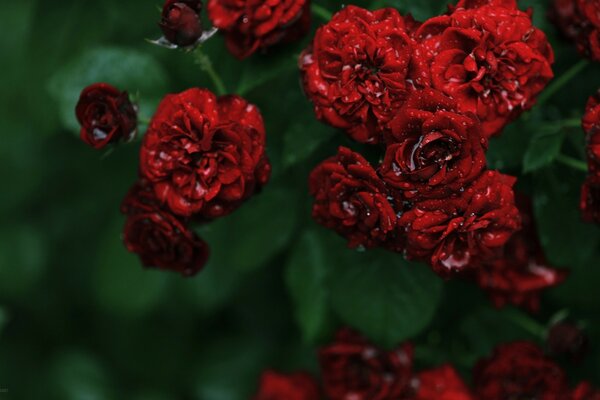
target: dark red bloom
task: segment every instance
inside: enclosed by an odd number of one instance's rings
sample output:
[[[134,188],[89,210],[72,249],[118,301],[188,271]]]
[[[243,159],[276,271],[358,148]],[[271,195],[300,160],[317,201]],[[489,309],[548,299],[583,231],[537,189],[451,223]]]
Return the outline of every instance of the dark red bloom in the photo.
[[[514,234],[497,257],[483,263],[475,272],[479,286],[488,292],[494,304],[498,307],[508,304],[525,307],[532,311],[536,311],[539,307],[539,298],[542,290],[555,286],[563,282],[567,275],[566,271],[553,269],[546,260],[542,247],[539,241],[530,199],[524,196],[516,196],[522,222],[522,229]]]
[[[202,9],[202,2],[199,0],[167,0],[163,6],[162,15],[160,26],[166,39],[173,44],[184,47],[191,46],[195,44],[202,35],[202,26],[200,14]]]
[[[421,372],[417,375],[416,386],[416,392],[413,400],[475,400],[467,386],[452,366],[445,365],[438,368]]]
[[[552,8],[550,11],[550,18],[557,26],[567,38],[575,42],[578,50],[582,55],[596,61],[600,61],[600,3],[596,0],[555,0]]]
[[[451,11],[458,9],[474,9],[479,8],[485,6],[490,6],[507,8],[512,9],[517,9],[518,5],[516,0],[459,0],[455,6],[451,6]]]
[[[590,222],[600,223],[600,172],[594,174],[590,174],[582,186],[580,207],[585,221]]]
[[[580,362],[587,352],[589,343],[588,337],[583,329],[574,323],[567,321],[562,321],[555,324],[549,329],[546,340],[546,346],[550,354],[556,356],[566,356],[575,362]]]
[[[258,392],[253,398],[253,400],[320,400],[319,389],[317,384],[314,379],[310,375],[303,373],[297,373],[290,375],[284,375],[271,371],[265,371],[262,375]]]
[[[166,96],[160,104],[145,136],[140,155],[140,173],[151,183],[160,202],[166,203],[171,211],[178,215],[188,217],[194,215],[207,219],[219,217],[230,213],[268,181],[270,168],[265,151],[265,133],[262,118],[257,108],[240,97],[234,96],[217,97],[208,90],[195,88],[178,94]]]
[[[600,391],[596,389],[588,382],[582,382],[574,389],[571,395],[570,400],[600,400]]]
[[[486,164],[485,153],[487,146],[487,139],[482,137],[481,126],[475,116],[457,113],[457,103],[440,92],[430,89],[413,92],[402,109],[390,123],[391,132],[388,138],[388,144],[383,162],[380,168],[380,173],[385,182],[394,188],[403,190],[406,198],[442,198],[459,191],[480,175]]]
[[[443,199],[424,200],[414,204],[413,208],[405,212],[399,220],[399,224],[407,231],[407,257],[429,261],[435,271],[443,276],[479,265],[482,259],[493,258],[520,227],[520,216],[514,200],[513,186],[515,178],[492,171],[486,171],[465,190]]]
[[[544,33],[533,26],[530,15],[515,8],[496,5],[485,5],[471,9],[458,8],[451,14],[433,18],[424,23],[415,34],[415,39],[420,42],[414,56],[416,67],[413,80],[420,86],[431,86],[454,98],[459,106],[461,112],[475,113],[482,122],[484,132],[487,137],[499,134],[505,125],[535,104],[536,97],[553,77],[551,66],[554,60],[553,51]],[[506,2],[495,1],[490,4],[501,4]]]
[[[414,41],[409,37],[404,19],[395,9],[389,8],[371,11],[355,6],[347,6],[333,16],[332,20],[317,30],[311,46],[304,52],[300,59],[300,65],[306,94],[314,104],[314,108],[318,118],[337,128],[345,129],[352,138],[363,143],[377,143],[386,125],[403,104],[410,86],[406,78],[410,66]]]
[[[319,356],[325,393],[330,400],[377,400],[400,399],[410,390],[409,386],[412,374],[412,362],[413,350],[411,345],[407,344],[390,351],[384,351],[368,343],[364,338],[348,329],[344,329],[338,332],[334,343],[320,350]]]
[[[81,126],[80,137],[86,143],[96,149],[100,149],[111,143],[130,140],[135,136],[137,127],[137,111],[129,99],[127,92],[122,92],[107,83],[96,83],[85,88],[81,93],[79,101],[76,107],[76,116]]]
[[[207,244],[194,233],[186,227],[184,221],[162,208],[151,187],[142,181],[134,185],[122,203],[121,210],[127,218],[123,234],[123,240],[128,250],[137,254],[145,266],[178,272],[185,276],[193,276],[203,268],[209,256],[209,249]]]
[[[319,223],[337,232],[349,240],[349,247],[363,246],[368,248],[380,245],[392,238],[396,225],[396,212],[390,201],[390,196],[383,182],[368,162],[359,154],[344,147],[340,147],[337,155],[326,160],[316,167],[312,172],[309,179],[309,188],[311,195],[315,197],[312,214],[314,219]]]
[[[209,18],[215,27],[225,33],[227,47],[233,55],[241,59],[249,56],[260,49],[265,49],[279,43],[294,41],[305,35],[310,27],[310,0],[277,0],[273,1],[255,0],[209,0],[207,7]]]
[[[502,345],[496,348],[491,358],[480,361],[474,369],[474,390],[477,398],[491,400],[524,399],[549,400],[564,400],[569,398],[568,394],[569,390],[565,374],[557,364],[545,357],[541,349],[529,342],[515,342],[510,344]]]
[[[586,135],[586,147],[589,166],[592,173],[600,172],[600,92],[599,92],[589,98],[582,121],[582,125]]]

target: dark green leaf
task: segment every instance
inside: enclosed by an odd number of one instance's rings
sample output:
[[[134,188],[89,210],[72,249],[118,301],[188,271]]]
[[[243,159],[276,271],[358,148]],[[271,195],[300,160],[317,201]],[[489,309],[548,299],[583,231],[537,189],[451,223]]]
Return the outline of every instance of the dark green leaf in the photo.
[[[386,347],[395,345],[421,332],[430,322],[438,305],[442,290],[442,280],[438,277],[426,266],[407,262],[399,255],[383,251],[371,250],[365,253],[346,254],[344,261],[337,266],[332,285],[332,303],[335,311],[344,322],[362,332],[372,339]]]
[[[8,320],[8,316],[7,313],[4,308],[0,307],[0,336],[1,334],[3,329]]]
[[[291,71],[297,70],[299,50],[293,49],[288,49],[267,57],[252,57],[242,62],[240,66],[242,69],[241,76],[237,88],[236,93],[243,96],[254,89],[259,87],[278,77]],[[300,79],[298,72],[298,80]]]
[[[108,378],[105,371],[93,356],[84,353],[76,352],[62,353],[54,362],[52,367],[50,380],[52,387],[52,398],[68,400],[102,400],[115,398]]]
[[[548,126],[538,130],[531,140],[523,159],[523,171],[526,173],[542,168],[552,163],[560,152],[565,136],[563,131],[558,123],[553,126]]]
[[[293,122],[286,131],[284,139],[283,152],[283,163],[284,167],[288,167],[303,161],[307,159],[317,148],[336,134],[336,130],[317,121],[314,115],[309,115],[301,121],[297,121]]]
[[[329,236],[322,229],[317,230],[307,230],[295,245],[287,265],[286,280],[295,308],[296,318],[302,331],[304,338],[307,342],[314,342],[323,336],[328,327],[329,307],[329,284],[330,276],[335,260],[330,244]]]
[[[61,120],[66,128],[77,131],[78,125],[75,116],[75,107],[81,91],[84,87],[97,82],[105,82],[116,86],[121,90],[127,91],[133,96],[140,96],[140,114],[149,119],[158,99],[166,93],[166,74],[163,68],[149,55],[133,49],[107,47],[87,51],[65,66],[52,77],[49,84],[50,93],[59,104]]]

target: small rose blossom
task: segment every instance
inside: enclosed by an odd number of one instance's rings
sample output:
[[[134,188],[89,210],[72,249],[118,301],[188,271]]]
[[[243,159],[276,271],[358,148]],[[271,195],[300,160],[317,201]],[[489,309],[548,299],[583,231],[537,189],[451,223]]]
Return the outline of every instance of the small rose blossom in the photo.
[[[369,248],[381,245],[391,240],[396,227],[396,212],[390,200],[391,196],[384,183],[369,163],[359,154],[344,147],[340,147],[337,155],[326,160],[316,167],[309,176],[309,189],[311,194],[315,199],[312,213],[315,220],[326,227],[334,230],[347,239],[349,247],[363,246]]]
[[[562,400],[569,399],[568,393],[569,389],[565,373],[558,365],[544,356],[543,351],[534,344],[529,342],[515,342],[497,347],[490,358],[482,360],[474,367],[474,391],[477,398],[490,400],[525,399],[548,400]]]
[[[474,396],[470,392],[470,391],[462,379],[453,367],[449,365],[445,365],[435,369],[423,371],[418,374],[416,380],[416,393],[412,400],[475,400]]]
[[[313,103],[317,118],[337,128],[345,129],[349,136],[358,142],[367,143],[378,143],[381,139],[381,135],[387,124],[403,104],[410,88],[407,76],[411,63],[412,52],[414,44],[408,33],[408,29],[414,28],[410,17],[410,28],[396,9],[388,8],[372,11],[354,6],[347,6],[333,16],[331,21],[319,28],[310,46],[300,57],[300,66],[306,94]]]
[[[284,375],[271,371],[267,371],[262,374],[259,387],[258,392],[253,398],[253,400],[320,400],[319,388],[313,377],[304,373],[297,373],[289,375]]]
[[[554,356],[567,356],[573,362],[580,362],[586,354],[589,348],[589,339],[583,328],[574,323],[567,320],[558,322],[552,325],[548,331],[546,342],[546,347],[549,353]]]
[[[589,167],[592,173],[600,172],[600,91],[594,95],[590,97],[587,103],[585,113],[582,119],[582,124],[584,131],[586,134],[586,147]]]
[[[167,0],[163,7],[161,21],[159,25],[161,28],[166,39],[171,43],[178,46],[185,47],[194,45],[202,35],[202,27],[200,14],[202,9],[202,2],[199,0]]]
[[[516,179],[495,171],[486,171],[465,190],[443,199],[434,199],[420,201],[402,215],[398,222],[405,229],[407,237],[406,250],[408,258],[428,261],[436,273],[446,276],[476,267],[482,260],[494,257],[521,225],[519,212],[515,205],[513,187]]]
[[[550,18],[557,26],[566,37],[575,43],[580,54],[594,61],[600,62],[600,3],[596,0],[555,0],[550,11]]]
[[[257,108],[240,97],[234,96],[217,97],[206,89],[190,89],[179,94],[167,95],[160,104],[144,138],[140,156],[140,171],[153,187],[159,200],[167,205],[173,213],[185,217],[196,216],[202,219],[210,219],[230,214],[254,193],[267,183],[271,168],[265,152],[265,132],[262,118]]]
[[[583,382],[578,385],[574,389],[569,400],[600,400],[600,391],[595,388],[588,382]]]
[[[163,208],[156,197],[152,188],[143,181],[137,183],[130,191],[122,203],[121,210],[127,218],[123,234],[124,243],[129,251],[137,254],[145,267],[152,267],[177,272],[185,276],[193,276],[203,268],[207,261],[209,254],[208,245],[193,232],[187,228],[184,221]]]
[[[81,126],[80,137],[87,144],[96,149],[100,149],[111,143],[130,140],[135,136],[137,128],[137,113],[135,107],[130,100],[127,92],[122,92],[113,86],[105,83],[97,83],[87,87],[82,91],[76,107],[76,116]]]
[[[306,34],[310,27],[310,0],[277,0],[273,1],[255,0],[209,0],[207,4],[208,15],[213,25],[225,34],[226,44],[231,53],[239,59],[245,58],[259,50],[263,50],[280,43],[291,42],[300,38]]]
[[[412,93],[404,107],[390,123],[390,133],[387,140],[388,144],[383,162],[380,168],[380,174],[387,184],[402,191],[407,198],[443,198],[462,189],[479,176],[486,165],[485,152],[487,148],[487,139],[482,136],[481,126],[475,116],[458,113],[457,104],[441,92],[429,89]]]
[[[334,342],[320,350],[319,357],[321,367],[323,384],[325,393],[330,400],[377,400],[400,399],[410,391],[409,386],[412,374],[412,366],[413,350],[411,345],[405,344],[393,350],[385,351],[370,344],[363,337],[348,329],[342,329],[338,333]]]

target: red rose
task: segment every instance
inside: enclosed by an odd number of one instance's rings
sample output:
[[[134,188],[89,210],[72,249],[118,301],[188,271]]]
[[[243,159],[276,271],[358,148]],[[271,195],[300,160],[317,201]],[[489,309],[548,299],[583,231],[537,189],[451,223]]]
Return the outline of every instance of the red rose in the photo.
[[[600,223],[600,172],[589,175],[582,187],[580,207],[585,221],[590,222]]]
[[[304,52],[300,59],[300,64],[306,94],[312,100],[317,117],[335,127],[345,129],[352,138],[363,143],[377,143],[380,139],[380,133],[402,105],[409,89],[407,75],[411,62],[413,43],[407,32],[405,22],[402,17],[395,9],[389,8],[371,11],[355,6],[347,6],[333,16],[330,22],[318,29],[311,46]]]
[[[590,382],[582,382],[574,389],[571,395],[570,400],[600,400],[600,392],[591,386]]]
[[[271,371],[267,371],[262,374],[259,390],[257,395],[253,397],[253,400],[319,400],[320,398],[318,385],[310,375],[302,373],[298,373],[291,375],[282,375]]]
[[[179,94],[169,95],[161,102],[145,136],[141,151],[141,174],[153,185],[157,198],[169,207],[175,214],[187,217],[197,215],[203,218],[216,218],[230,213],[268,181],[270,168],[265,152],[265,133],[262,118],[257,108],[238,96],[217,97],[206,89],[190,89]]]
[[[582,120],[582,125],[586,135],[586,146],[590,171],[595,172],[600,170],[600,92],[599,92],[589,98],[584,116]]]
[[[550,18],[557,26],[565,36],[575,42],[580,53],[585,56],[595,61],[600,61],[600,3],[596,0],[555,0],[552,8],[550,11]]]
[[[199,0],[167,0],[163,6],[162,15],[160,26],[166,39],[173,44],[184,47],[191,46],[195,44],[202,35],[202,27],[200,15],[203,3]]]
[[[455,6],[451,6],[451,11],[458,9],[474,9],[486,6],[502,7],[512,9],[518,9],[517,0],[459,0]]]
[[[487,146],[487,139],[481,136],[481,126],[475,116],[461,114],[457,112],[457,106],[455,102],[441,93],[431,89],[426,89],[412,94],[403,108],[390,123],[390,133],[384,160],[380,168],[380,173],[387,184],[395,188],[403,190],[407,198],[421,198],[444,197],[457,192],[479,176],[486,164],[485,153]]]
[[[548,332],[546,339],[546,346],[549,353],[554,356],[566,356],[575,362],[580,362],[588,351],[589,343],[588,337],[582,328],[571,322],[567,321],[562,321],[552,325]]]
[[[567,275],[566,271],[553,269],[547,262],[541,245],[538,239],[531,203],[529,198],[522,196],[517,196],[517,204],[520,212],[523,228],[513,235],[497,257],[485,262],[475,271],[479,286],[488,292],[493,302],[498,308],[508,303],[525,307],[532,311],[536,311],[539,307],[539,297],[542,290],[555,286],[563,282]]]
[[[361,155],[344,147],[340,147],[337,155],[326,160],[316,167],[312,172],[309,179],[309,188],[311,195],[315,197],[312,214],[315,220],[326,227],[334,230],[349,240],[349,247],[363,246],[368,248],[380,245],[391,239],[396,226],[396,213],[389,199],[390,195],[387,190],[384,183],[371,166]]]
[[[529,342],[515,342],[510,344],[502,345],[496,348],[491,358],[480,361],[474,368],[474,388],[477,398],[491,400],[524,399],[549,400],[563,400],[568,399],[568,385],[565,374],[559,366],[545,357],[541,349]]]
[[[459,272],[476,265],[482,260],[495,256],[499,250],[520,227],[520,216],[514,202],[514,194],[512,188],[515,178],[492,171],[486,171],[465,190],[444,199],[425,200],[415,203],[413,208],[405,212],[398,222],[407,232],[407,257],[428,260],[438,274],[445,276],[453,272]]]
[[[80,137],[86,143],[96,149],[104,148],[107,144],[121,141],[129,141],[135,136],[137,127],[137,113],[135,107],[130,101],[127,92],[122,92],[107,83],[96,83],[85,88],[81,93],[79,101],[76,107],[76,116],[81,126]]]
[[[137,254],[145,266],[178,272],[185,276],[193,276],[203,268],[209,256],[209,249],[206,243],[185,226],[183,221],[162,208],[152,189],[144,182],[135,184],[124,200],[120,210],[127,216],[123,237],[124,242],[128,250]]]
[[[452,366],[445,365],[435,369],[420,372],[417,377],[416,391],[414,400],[474,400],[474,398],[461,378]]]
[[[407,344],[388,352],[376,348],[359,335],[347,329],[338,332],[334,343],[320,350],[319,357],[325,394],[331,400],[376,400],[399,399],[408,391],[412,372],[412,346]]]
[[[264,49],[279,43],[294,41],[305,35],[310,27],[310,0],[277,0],[273,1],[255,0],[209,0],[207,7],[209,18],[215,27],[224,32],[227,46],[233,55],[241,59],[248,57],[259,49]]]
[[[456,100],[461,112],[471,112],[476,114],[482,122],[484,134],[489,137],[500,133],[504,126],[535,104],[536,97],[553,77],[551,66],[554,60],[553,51],[544,33],[533,26],[530,15],[517,9],[486,5],[471,9],[457,9],[452,14],[433,18],[424,23],[415,34],[416,40],[421,42],[415,53],[416,66],[414,80],[418,85],[431,86],[442,91]]]

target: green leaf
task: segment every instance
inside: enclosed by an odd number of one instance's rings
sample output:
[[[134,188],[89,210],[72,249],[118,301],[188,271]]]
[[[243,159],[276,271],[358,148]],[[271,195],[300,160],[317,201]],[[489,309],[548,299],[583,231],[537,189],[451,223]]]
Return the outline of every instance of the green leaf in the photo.
[[[297,221],[297,209],[294,196],[287,188],[271,183],[265,187],[264,192],[255,196],[229,216],[218,220],[206,225],[200,230],[200,234],[211,246],[211,256],[216,267],[227,270],[236,269],[240,271],[250,271],[265,265],[274,256],[281,251],[291,238]]]
[[[52,387],[52,393],[55,397],[51,396],[50,398],[54,398],[68,400],[102,400],[115,398],[111,385],[105,371],[93,356],[87,354],[82,352],[71,352],[63,353],[54,361],[52,367],[50,380]]]
[[[70,63],[66,65],[52,77],[48,86],[50,93],[59,105],[61,120],[65,127],[74,131],[78,131],[78,124],[75,117],[75,107],[82,89],[91,84],[98,82],[105,82],[111,84],[124,91],[128,91],[131,96],[140,96],[140,114],[147,118],[151,115],[158,99],[162,97],[166,91],[167,80],[165,71],[160,64],[149,55],[133,49],[110,47],[106,47],[86,51]]]
[[[553,162],[560,152],[565,136],[564,132],[561,128],[560,123],[555,123],[555,125],[544,127],[536,132],[531,141],[524,156],[523,163],[523,172],[528,173],[547,166]]]
[[[335,261],[334,254],[331,250],[328,232],[320,230],[308,230],[303,234],[294,247],[287,265],[286,276],[286,282],[295,306],[296,317],[306,342],[314,342],[324,336],[328,329],[330,313],[329,306],[329,287],[330,273]]]
[[[315,116],[311,113],[301,120],[292,122],[285,133],[283,148],[283,167],[289,167],[305,160],[324,143],[336,134],[336,130],[316,120]]]
[[[260,57],[252,57],[240,63],[242,70],[237,88],[236,93],[242,96],[255,89],[284,74],[297,69],[298,61],[297,61],[300,50],[295,48],[288,48],[270,56]]]
[[[0,307],[0,336],[2,332],[2,331],[8,320],[8,315],[4,308]]]
[[[437,308],[442,291],[442,280],[438,277],[426,266],[407,262],[399,255],[381,250],[371,250],[365,253],[355,252],[344,257],[345,262],[338,263],[332,284],[332,304],[335,311],[344,322],[364,333],[371,339],[386,347],[391,347],[421,332],[431,321]]]
[[[588,259],[592,253],[600,244],[600,230],[593,224],[586,224],[582,220],[579,208],[580,185],[582,184],[583,174],[561,166],[555,165],[535,175],[534,188],[535,188],[534,201],[535,214],[541,242],[550,261],[557,266],[564,267],[569,267],[573,264],[579,265],[584,260]]]
[[[152,311],[153,307],[160,303],[166,292],[167,280],[172,277],[169,272],[150,269],[144,269],[136,255],[127,251],[121,240],[121,232],[123,225],[122,219],[120,217],[104,235],[104,239],[99,242],[97,261],[92,272],[92,278],[93,292],[100,307],[107,311],[118,315],[129,316],[139,316]]]

